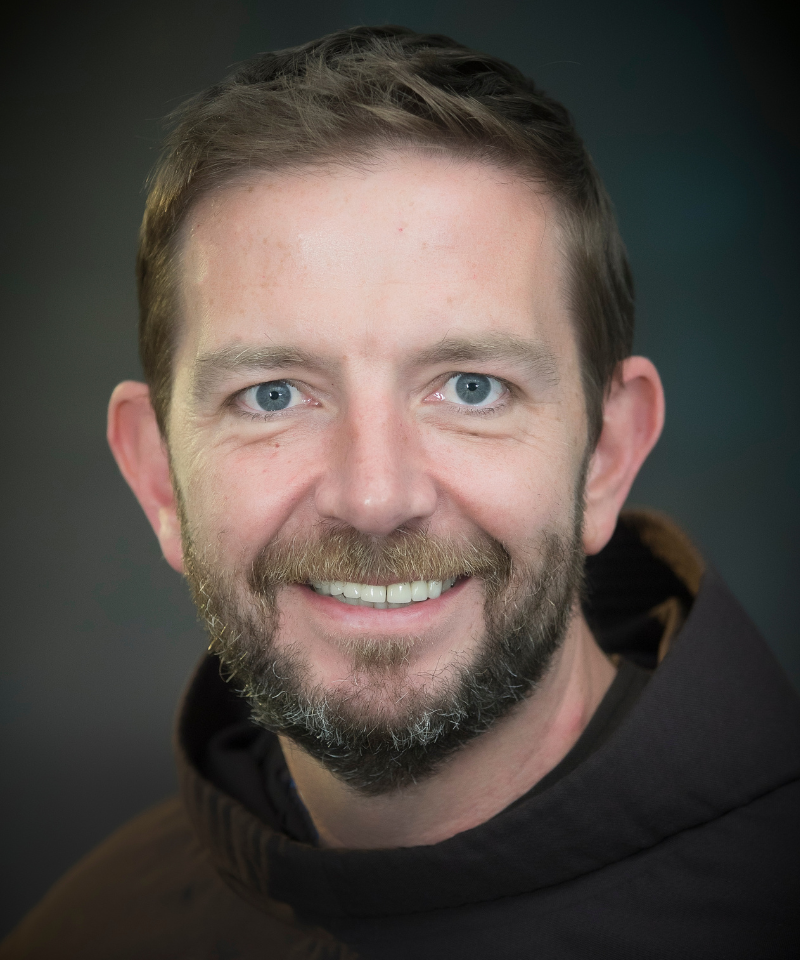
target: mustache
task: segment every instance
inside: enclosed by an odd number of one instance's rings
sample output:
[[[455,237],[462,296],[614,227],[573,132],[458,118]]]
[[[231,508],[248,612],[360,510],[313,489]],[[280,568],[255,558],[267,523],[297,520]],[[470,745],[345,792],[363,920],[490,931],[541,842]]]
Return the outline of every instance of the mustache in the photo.
[[[258,594],[283,584],[319,581],[340,581],[381,585],[424,580],[442,580],[460,576],[479,577],[494,587],[506,582],[511,574],[511,557],[500,542],[484,534],[459,539],[433,536],[424,531],[399,529],[383,537],[373,537],[350,527],[324,530],[312,538],[277,539],[264,546],[254,561],[249,578],[250,587]]]

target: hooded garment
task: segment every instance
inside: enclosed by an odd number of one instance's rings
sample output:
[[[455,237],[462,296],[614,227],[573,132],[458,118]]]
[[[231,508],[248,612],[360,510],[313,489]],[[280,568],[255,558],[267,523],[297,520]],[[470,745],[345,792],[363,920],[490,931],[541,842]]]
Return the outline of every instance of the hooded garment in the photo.
[[[367,960],[444,960],[712,958],[716,960],[800,958],[800,702],[747,616],[714,571],[706,569],[686,537],[665,518],[645,511],[624,513],[607,548],[588,562],[585,613],[601,646],[620,666],[619,674],[583,734],[561,763],[529,792],[480,826],[433,845],[382,850],[323,849],[316,845],[313,827],[294,793],[275,736],[250,724],[245,703],[221,680],[215,658],[204,657],[186,692],[178,717],[176,747],[181,793],[127,824],[68,873],[0,946],[0,959],[123,960],[363,958]]]

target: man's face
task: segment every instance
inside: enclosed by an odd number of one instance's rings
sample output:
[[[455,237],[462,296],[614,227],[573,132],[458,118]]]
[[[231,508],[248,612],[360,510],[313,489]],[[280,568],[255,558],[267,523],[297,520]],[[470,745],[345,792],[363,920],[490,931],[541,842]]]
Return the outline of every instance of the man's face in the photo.
[[[572,608],[586,424],[576,345],[566,310],[556,220],[551,202],[510,174],[476,163],[391,154],[366,170],[335,168],[281,177],[265,176],[221,190],[200,202],[186,227],[183,251],[182,316],[169,425],[170,449],[196,594],[205,585],[230,631],[248,630],[252,667],[274,671],[275,656],[316,704],[330,697],[357,727],[379,721],[400,724],[424,702],[434,703],[470,665],[483,662],[502,629],[500,609],[546,619],[548,606]],[[369,587],[388,587],[405,579],[444,580],[442,596],[407,602],[403,591],[368,592],[374,606],[355,605],[329,595],[330,584],[360,575]],[[316,578],[325,582],[318,593],[305,581]]]

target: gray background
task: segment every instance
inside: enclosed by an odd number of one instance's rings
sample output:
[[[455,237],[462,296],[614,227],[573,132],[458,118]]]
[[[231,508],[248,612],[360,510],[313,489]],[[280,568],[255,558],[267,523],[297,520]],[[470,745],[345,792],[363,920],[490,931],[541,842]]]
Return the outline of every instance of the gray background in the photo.
[[[218,79],[232,63],[260,50],[282,48],[355,23],[401,22],[420,30],[441,32],[517,63],[571,108],[614,197],[640,290],[638,349],[657,361],[668,396],[667,429],[631,498],[662,508],[681,521],[728,580],[798,685],[800,665],[795,619],[798,567],[798,252],[798,134],[794,43],[787,26],[754,5],[704,2],[551,2],[499,0],[268,2],[253,0],[136,1],[93,6],[30,7],[5,33],[3,98],[5,142],[0,158],[4,196],[2,355],[3,544],[0,769],[2,780],[0,933],[8,929],[70,864],[124,820],[175,789],[169,741],[173,704],[205,642],[181,582],[160,557],[155,539],[111,460],[104,441],[105,406],[116,381],[139,375],[135,338],[136,312],[132,266],[145,177],[155,157],[161,116],[185,96]]]

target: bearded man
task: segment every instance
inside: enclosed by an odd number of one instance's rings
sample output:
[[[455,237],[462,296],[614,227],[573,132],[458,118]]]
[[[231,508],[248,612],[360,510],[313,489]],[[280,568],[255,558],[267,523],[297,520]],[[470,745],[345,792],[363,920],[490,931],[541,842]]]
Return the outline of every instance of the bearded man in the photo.
[[[665,401],[652,362],[633,355],[633,284],[607,195],[565,110],[509,65],[442,38],[395,28],[358,28],[280,53],[258,56],[181,109],[151,184],[140,243],[141,351],[147,384],[123,382],[110,400],[109,440],[117,462],[152,524],[168,562],[185,576],[212,640],[181,705],[176,741],[182,793],[127,825],[65,878],[5,943],[3,957],[342,957],[386,958],[787,957],[798,955],[799,702],[735,600],[670,521],[646,511],[620,513],[632,483],[662,429]]]

